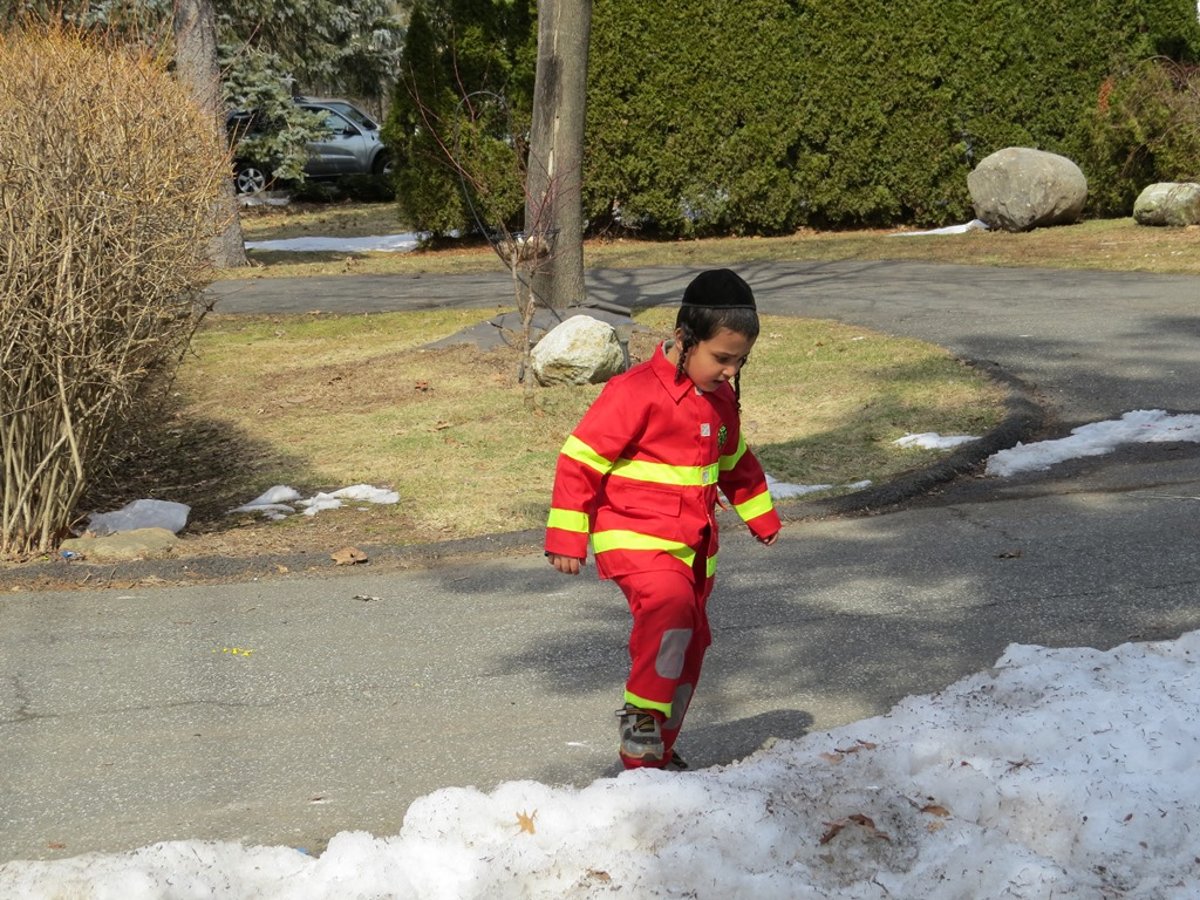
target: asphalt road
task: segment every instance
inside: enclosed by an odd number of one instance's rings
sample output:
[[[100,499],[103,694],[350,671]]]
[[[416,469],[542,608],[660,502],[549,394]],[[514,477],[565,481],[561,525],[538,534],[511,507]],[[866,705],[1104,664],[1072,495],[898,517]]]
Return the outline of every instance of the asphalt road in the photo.
[[[0,601],[0,861],[128,849],[167,839],[227,839],[319,849],[338,830],[396,833],[410,800],[439,787],[529,779],[579,786],[614,772],[615,711],[623,678],[626,614],[615,586],[556,575],[536,552],[506,552],[401,572],[358,571],[182,588],[6,594]],[[744,756],[770,737],[794,738],[883,712],[904,695],[929,692],[990,665],[1009,642],[1108,647],[1129,640],[1169,638],[1200,626],[1200,592],[1194,553],[1200,486],[1200,444],[1139,447],[1013,479],[960,478],[876,516],[820,516],[791,523],[774,548],[764,548],[727,527],[712,610],[715,642],[680,746],[694,765],[722,764]],[[1044,408],[1047,434],[1141,407],[1197,412],[1200,387],[1200,278],[872,263],[742,265],[764,311],[829,318],[936,341],[1017,381]],[[219,285],[221,311],[370,310],[444,305],[503,306],[508,283],[500,276],[329,279],[298,285],[265,280]],[[675,303],[691,273],[683,268],[591,273],[591,297]]]

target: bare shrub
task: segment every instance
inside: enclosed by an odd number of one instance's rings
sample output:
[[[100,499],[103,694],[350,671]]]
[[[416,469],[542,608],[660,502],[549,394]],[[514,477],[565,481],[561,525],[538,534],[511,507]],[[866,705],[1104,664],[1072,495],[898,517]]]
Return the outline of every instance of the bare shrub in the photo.
[[[30,25],[0,35],[0,119],[4,124],[0,153],[0,482],[0,555],[18,557],[51,549],[67,530],[81,492],[128,419],[173,373],[205,309],[199,293],[211,275],[204,251],[221,223],[214,221],[212,201],[230,168],[211,124],[158,61],[143,50],[117,46],[67,29]]]

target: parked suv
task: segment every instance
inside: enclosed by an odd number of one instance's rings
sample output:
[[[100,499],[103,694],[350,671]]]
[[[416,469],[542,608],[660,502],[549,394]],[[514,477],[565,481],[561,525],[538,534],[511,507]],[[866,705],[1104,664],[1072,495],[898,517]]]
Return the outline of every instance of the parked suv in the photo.
[[[327,136],[308,144],[309,157],[303,170],[308,177],[325,178],[351,174],[382,174],[388,165],[388,154],[380,135],[380,126],[352,102],[342,99],[321,99],[297,97],[293,101],[302,109],[322,115]],[[266,187],[274,180],[269,164],[259,160],[235,156],[235,184],[239,194],[257,193]],[[226,125],[231,138],[235,142],[267,127],[254,110],[230,112]]]

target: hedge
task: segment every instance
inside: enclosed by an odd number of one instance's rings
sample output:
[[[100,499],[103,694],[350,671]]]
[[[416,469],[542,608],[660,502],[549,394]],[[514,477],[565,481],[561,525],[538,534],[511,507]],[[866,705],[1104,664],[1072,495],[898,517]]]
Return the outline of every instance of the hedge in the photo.
[[[1031,146],[1067,155],[1081,164],[1096,190],[1096,210],[1108,211],[1128,202],[1130,171],[1121,165],[1120,144],[1129,124],[1113,120],[1103,103],[1115,73],[1128,73],[1156,54],[1186,62],[1200,52],[1200,32],[1194,0],[1100,0],[1086,4],[1064,0],[911,0],[902,4],[853,0],[683,0],[661,5],[637,0],[596,0],[593,13],[584,174],[585,215],[594,231],[615,224],[662,236],[720,233],[785,233],[803,225],[830,227],[911,223],[937,226],[972,216],[965,176],[983,156],[1009,145]],[[406,201],[418,226],[441,230],[464,217],[450,180],[409,153],[410,173],[401,175],[400,193],[423,198],[420,204]],[[487,87],[507,95],[510,107],[527,118],[529,70],[510,64],[487,71]],[[414,15],[413,58],[428,56]],[[496,0],[480,5],[499,10],[523,7]],[[512,61],[519,42],[510,33],[505,58]],[[442,59],[451,58],[452,38],[440,43]],[[455,86],[443,75],[439,88],[449,97]]]

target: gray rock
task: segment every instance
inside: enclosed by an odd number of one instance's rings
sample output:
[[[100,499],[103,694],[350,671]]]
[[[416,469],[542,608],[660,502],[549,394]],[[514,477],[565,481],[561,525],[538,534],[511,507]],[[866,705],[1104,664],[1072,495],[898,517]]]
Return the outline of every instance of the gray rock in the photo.
[[[63,541],[59,550],[97,562],[168,558],[179,540],[173,532],[165,528],[152,527],[130,530],[104,536],[87,536]]]
[[[1143,225],[1162,226],[1179,226],[1200,225],[1200,183],[1186,182],[1165,182],[1152,184],[1143,189],[1135,202],[1133,213],[1136,222]]]
[[[612,325],[626,352],[631,334],[636,331],[649,332],[634,322],[629,308],[602,301],[589,301],[585,304],[560,310],[541,308],[535,310],[530,327],[531,343],[536,344],[548,332],[574,315],[586,315]],[[503,346],[520,347],[523,328],[521,315],[514,310],[496,316],[486,322],[471,326],[452,335],[426,345],[427,349],[472,345],[485,350]]]
[[[1087,181],[1079,167],[1066,157],[1030,148],[1009,147],[996,152],[985,158],[968,176],[968,187],[977,217],[991,227],[1013,232],[1027,231],[1037,227],[1077,222],[1081,216],[1087,196]]]
[[[587,315],[578,315],[567,319],[547,333],[532,350],[531,361],[533,372],[540,385],[602,383],[625,369],[625,355],[613,326]]]

